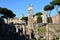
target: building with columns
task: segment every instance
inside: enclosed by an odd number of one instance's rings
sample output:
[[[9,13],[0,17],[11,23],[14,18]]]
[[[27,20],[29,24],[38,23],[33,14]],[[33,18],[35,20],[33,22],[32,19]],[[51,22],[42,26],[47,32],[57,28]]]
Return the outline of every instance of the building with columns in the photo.
[[[16,33],[18,33],[18,28],[20,31],[22,27],[23,29],[23,34],[25,34],[25,32],[26,22],[24,20],[20,20],[22,19],[23,16],[24,18],[24,14],[22,12],[22,16],[17,18],[8,18],[8,24],[12,23],[12,21],[16,29]]]
[[[16,23],[22,23],[24,21],[20,19],[22,19],[23,16],[24,18],[24,14],[22,12],[22,16],[17,18],[8,18],[8,24],[12,22],[15,24]]]

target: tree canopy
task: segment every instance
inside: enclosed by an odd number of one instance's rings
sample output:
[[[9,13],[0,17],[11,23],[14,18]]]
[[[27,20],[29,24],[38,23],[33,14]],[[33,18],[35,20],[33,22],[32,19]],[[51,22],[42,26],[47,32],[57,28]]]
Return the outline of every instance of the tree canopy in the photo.
[[[52,0],[54,1],[50,2],[50,4],[55,5],[56,5],[60,6],[60,0]]]
[[[42,18],[43,17],[39,16],[37,18],[37,23],[41,23],[42,22]]]
[[[58,14],[60,14],[60,11],[58,11]]]
[[[49,11],[48,16],[49,17],[47,21],[48,21],[48,24],[50,22],[51,24],[51,17],[50,19],[51,10],[55,9],[54,8],[54,6],[52,5],[46,5],[44,8],[45,11]]]
[[[1,17],[3,18],[14,18],[16,15],[10,10],[9,9],[0,7],[0,14],[4,15]]]
[[[46,11],[54,9],[54,6],[50,5],[46,5],[44,8],[45,12]]]
[[[52,0],[54,1],[50,2],[51,5],[56,6],[56,9],[58,13],[58,9],[60,5],[60,0]]]
[[[22,19],[20,19],[26,21],[26,25],[28,23],[27,20],[28,22],[28,17],[22,17]]]
[[[21,21],[22,20],[28,21],[28,17],[22,17]]]
[[[41,18],[42,13],[40,12],[38,12],[34,15],[37,16],[37,23],[41,23],[42,21],[42,16]]]
[[[41,14],[43,13],[39,12],[35,14],[35,16],[38,15],[43,15]]]
[[[52,23],[52,18],[50,17],[48,17],[47,20],[48,23]]]

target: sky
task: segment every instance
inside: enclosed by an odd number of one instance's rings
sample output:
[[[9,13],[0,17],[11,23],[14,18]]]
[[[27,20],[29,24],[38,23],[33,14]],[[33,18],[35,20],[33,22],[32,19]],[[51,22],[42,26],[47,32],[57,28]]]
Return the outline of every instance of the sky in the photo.
[[[34,14],[38,12],[42,12],[43,9],[45,5],[49,5],[52,0],[0,0],[0,7],[7,8],[13,11],[14,14],[16,14],[16,17],[21,17],[21,16],[23,12],[24,16],[28,16],[28,7],[31,3],[33,7],[33,10]],[[56,11],[55,13],[56,10],[53,10],[51,14],[51,16],[55,15]]]

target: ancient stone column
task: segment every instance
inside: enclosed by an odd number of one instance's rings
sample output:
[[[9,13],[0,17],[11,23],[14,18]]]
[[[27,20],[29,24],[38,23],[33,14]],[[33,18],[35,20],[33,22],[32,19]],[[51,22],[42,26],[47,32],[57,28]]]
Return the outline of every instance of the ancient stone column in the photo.
[[[53,34],[51,33],[49,33],[49,40],[53,40]]]
[[[23,29],[23,34],[25,34],[25,27],[26,26],[22,25]]]
[[[53,29],[51,33],[50,31],[49,24],[47,24],[46,27],[46,40],[53,40]]]
[[[32,5],[29,5],[28,8],[28,33],[30,37],[31,40],[31,30],[33,30],[34,29],[33,24],[33,10]]]
[[[49,40],[49,27],[47,23],[46,28],[46,40]]]
[[[36,40],[38,40],[38,29],[36,29],[36,31],[35,36]]]
[[[42,23],[47,23],[47,15],[45,11],[42,11],[42,16],[41,14],[42,19]]]

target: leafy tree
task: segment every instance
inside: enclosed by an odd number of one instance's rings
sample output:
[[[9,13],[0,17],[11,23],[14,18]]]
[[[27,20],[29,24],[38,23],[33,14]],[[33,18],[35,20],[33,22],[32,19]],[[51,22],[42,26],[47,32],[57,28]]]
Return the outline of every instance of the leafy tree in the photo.
[[[54,8],[54,6],[50,5],[46,5],[44,8],[45,11],[49,11],[49,15],[50,17],[51,10],[55,9]]]
[[[2,18],[6,18],[8,21],[8,18],[14,18],[16,15],[10,10],[6,8],[1,8],[0,6],[0,14],[4,15],[0,17]]]
[[[54,8],[54,6],[50,5],[46,5],[44,8],[45,11],[49,11],[48,17],[49,16],[50,18],[51,10],[55,9]]]
[[[6,10],[4,16],[6,18],[13,18],[17,15],[13,14],[14,13],[10,10]]]
[[[48,23],[52,23],[52,18],[50,17],[48,17],[47,20]]]
[[[60,5],[60,0],[54,0],[51,2],[49,3],[52,4],[53,6],[57,6],[56,7],[57,12]]]
[[[14,13],[10,10],[6,8],[1,8],[0,6],[0,14],[1,14],[6,17],[8,18],[12,18],[16,16],[17,15],[13,14]]]
[[[37,16],[37,23],[41,23],[42,21],[42,16],[41,18],[42,13],[40,12],[38,12],[34,15]]]
[[[29,17],[22,17],[23,18],[20,20],[25,20],[27,24],[28,18]]]
[[[58,11],[58,14],[60,14],[60,11]]]
[[[7,9],[8,8],[4,8],[0,7],[0,16],[6,14],[4,13]]]
[[[58,14],[60,18],[60,11],[58,11]]]
[[[39,12],[35,14],[35,16],[39,15],[43,15],[41,14],[43,13]]]
[[[42,22],[42,18],[43,17],[39,16],[37,18],[37,23],[41,23]]]

